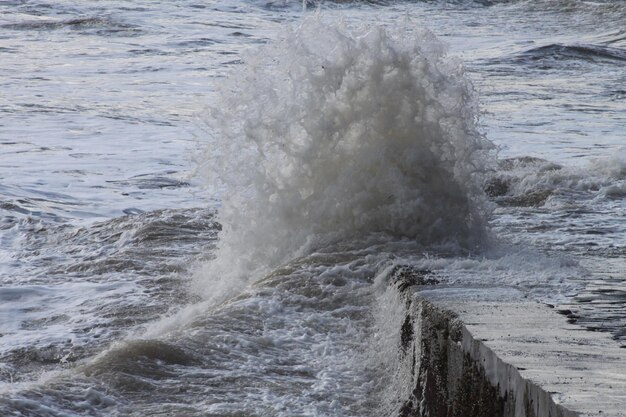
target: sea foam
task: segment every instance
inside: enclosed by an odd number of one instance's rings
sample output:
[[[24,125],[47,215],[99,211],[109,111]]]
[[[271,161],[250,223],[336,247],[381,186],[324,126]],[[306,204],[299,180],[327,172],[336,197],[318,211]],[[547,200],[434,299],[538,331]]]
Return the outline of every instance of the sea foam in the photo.
[[[464,249],[476,248],[484,238],[487,207],[481,187],[482,174],[489,169],[491,143],[477,130],[477,99],[460,61],[447,55],[445,46],[429,31],[386,30],[375,26],[348,28],[342,23],[326,23],[319,15],[287,30],[282,39],[245,56],[244,61],[218,92],[219,100],[209,108],[206,118],[209,142],[199,158],[201,171],[220,198],[219,220],[223,226],[216,259],[198,273],[203,282],[208,274],[232,288],[291,259],[334,242],[361,238],[374,234],[417,241],[424,245],[443,244]],[[212,278],[209,293],[221,292]]]

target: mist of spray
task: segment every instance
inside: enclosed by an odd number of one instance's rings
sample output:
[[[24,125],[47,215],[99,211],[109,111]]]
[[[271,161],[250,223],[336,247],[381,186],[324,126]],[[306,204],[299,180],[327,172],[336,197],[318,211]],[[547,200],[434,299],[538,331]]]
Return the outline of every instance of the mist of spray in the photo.
[[[209,137],[205,152],[199,156],[200,170],[222,200],[218,218],[223,226],[217,258],[197,273],[210,294],[222,293],[228,288],[234,288],[282,263],[333,242],[362,238],[372,234],[414,240],[424,245],[443,244],[468,249],[478,246],[484,236],[487,208],[481,186],[481,175],[489,168],[491,143],[478,132],[476,97],[459,61],[447,56],[445,46],[429,31],[392,33],[379,27],[350,29],[339,23],[325,23],[320,16],[308,19],[295,29],[288,29],[282,39],[249,54],[223,86],[217,102],[206,115]]]

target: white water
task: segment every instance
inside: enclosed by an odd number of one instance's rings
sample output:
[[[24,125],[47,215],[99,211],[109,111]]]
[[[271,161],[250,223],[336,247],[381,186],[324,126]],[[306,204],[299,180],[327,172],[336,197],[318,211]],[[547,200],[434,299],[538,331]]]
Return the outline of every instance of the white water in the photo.
[[[407,29],[387,30],[370,25],[354,28],[312,17],[281,36],[281,40],[245,56],[243,65],[221,88],[219,96],[206,118],[211,139],[200,159],[203,175],[214,184],[212,190],[222,190],[219,220],[224,225],[215,261],[197,274],[221,276],[229,283],[247,280],[250,275],[258,277],[285,262],[329,244],[377,234],[414,240],[425,246],[437,244],[476,250],[484,243],[489,208],[481,187],[486,171],[495,164],[492,144],[477,130],[477,104],[471,84],[465,76],[461,62],[446,55],[445,46],[426,30],[416,34]]]

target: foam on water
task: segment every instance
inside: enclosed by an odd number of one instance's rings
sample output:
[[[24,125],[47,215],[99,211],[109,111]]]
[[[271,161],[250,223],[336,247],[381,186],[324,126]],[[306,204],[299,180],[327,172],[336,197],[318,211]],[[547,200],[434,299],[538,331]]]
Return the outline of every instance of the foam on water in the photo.
[[[501,161],[502,170],[498,174],[503,178],[508,178],[511,182],[510,192],[515,194],[528,193],[540,190],[564,190],[595,193],[606,188],[621,187],[626,179],[626,148],[621,148],[613,155],[608,157],[591,159],[580,165],[561,166],[547,161],[534,158]]]
[[[474,92],[459,61],[447,56],[445,46],[426,30],[415,36],[374,26],[351,29],[340,23],[327,24],[318,16],[283,34],[283,39],[245,57],[245,63],[221,90],[220,99],[206,117],[211,138],[205,152],[200,156],[201,170],[221,196],[220,222],[224,225],[216,261],[198,275],[217,275],[224,282],[244,282],[290,259],[330,243],[364,237],[374,233],[414,240],[424,245],[440,244],[472,250],[484,239],[487,208],[480,185],[482,174],[488,169],[491,144],[476,130],[477,112]],[[208,293],[215,294],[214,280],[208,287]]]

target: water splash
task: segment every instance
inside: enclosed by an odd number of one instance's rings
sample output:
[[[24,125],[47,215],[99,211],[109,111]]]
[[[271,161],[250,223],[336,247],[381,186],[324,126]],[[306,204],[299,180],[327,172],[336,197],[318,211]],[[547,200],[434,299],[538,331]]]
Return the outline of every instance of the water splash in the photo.
[[[298,28],[288,30],[283,39],[246,56],[245,62],[220,91],[220,100],[206,116],[211,140],[199,160],[202,173],[220,194],[222,203],[219,218],[224,228],[216,262],[199,275],[213,274],[240,282],[314,249],[336,242],[366,237],[374,234],[414,240],[424,245],[443,244],[466,249],[475,248],[484,239],[486,210],[480,177],[489,167],[488,151],[493,147],[477,130],[477,106],[474,92],[459,61],[446,55],[446,48],[429,30],[408,36],[401,29],[397,33],[377,27],[348,28],[341,23],[327,23],[319,16],[304,21]]]

